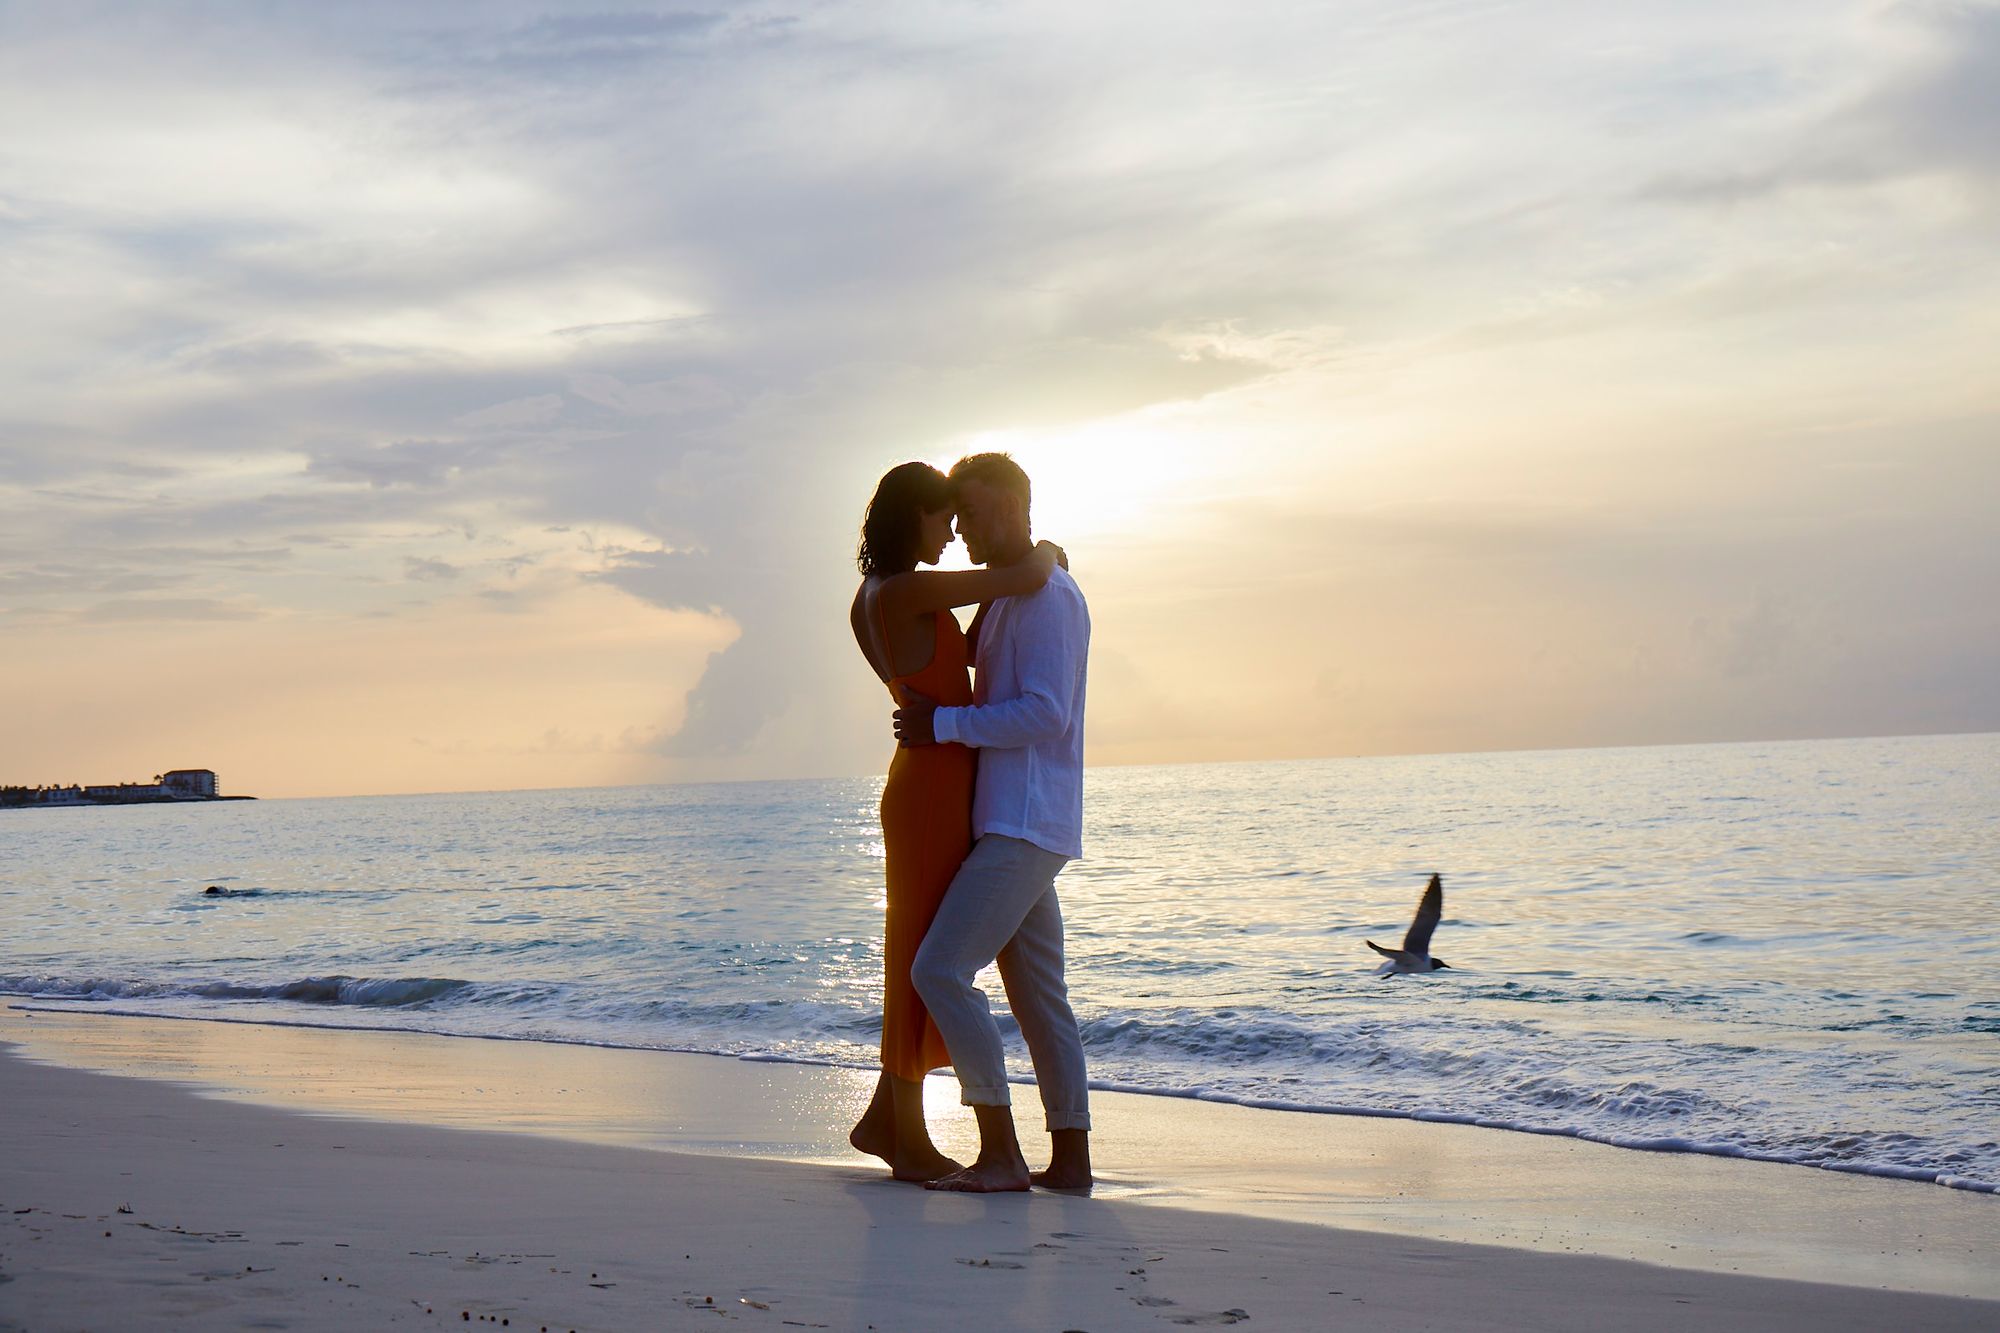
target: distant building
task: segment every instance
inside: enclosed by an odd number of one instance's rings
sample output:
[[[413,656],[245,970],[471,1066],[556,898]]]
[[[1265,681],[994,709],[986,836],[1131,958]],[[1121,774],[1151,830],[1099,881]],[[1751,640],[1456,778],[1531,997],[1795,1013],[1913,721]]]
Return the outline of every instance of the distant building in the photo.
[[[172,799],[168,790],[161,784],[120,783],[116,784],[89,785],[84,788],[84,798],[91,803],[133,803]]]
[[[153,782],[35,787],[0,785],[0,807],[75,805],[123,805],[188,801],[253,799],[246,797],[219,797],[216,775],[211,769],[173,770],[155,778]]]
[[[193,770],[173,770],[164,774],[161,781],[165,793],[176,798],[214,798],[217,794],[217,779],[214,771],[203,769]]]

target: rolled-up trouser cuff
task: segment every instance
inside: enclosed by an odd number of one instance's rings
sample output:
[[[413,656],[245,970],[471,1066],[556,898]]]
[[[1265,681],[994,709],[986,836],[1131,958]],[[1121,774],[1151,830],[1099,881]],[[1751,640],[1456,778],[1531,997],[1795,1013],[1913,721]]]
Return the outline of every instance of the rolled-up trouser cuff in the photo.
[[[1011,1097],[1009,1087],[1004,1083],[997,1086],[977,1086],[962,1084],[961,1093],[961,1106],[1011,1106]]]
[[[1066,1111],[1064,1112],[1049,1112],[1046,1116],[1046,1129],[1051,1133],[1066,1130],[1077,1130],[1090,1131],[1091,1121],[1088,1111]]]

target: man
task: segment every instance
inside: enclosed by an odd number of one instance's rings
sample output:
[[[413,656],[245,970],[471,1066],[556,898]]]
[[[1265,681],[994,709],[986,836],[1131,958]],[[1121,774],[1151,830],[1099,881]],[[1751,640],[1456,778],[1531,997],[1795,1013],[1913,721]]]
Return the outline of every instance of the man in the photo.
[[[895,713],[896,734],[903,745],[957,742],[979,750],[972,820],[975,845],[954,879],[912,964],[912,980],[942,1034],[962,1084],[962,1102],[974,1108],[982,1140],[977,1161],[927,1187],[970,1192],[1090,1187],[1088,1094],[1081,1037],[1065,991],[1062,917],[1053,881],[1065,863],[1081,855],[1083,724],[1090,621],[1085,600],[1066,570],[1058,568],[1040,592],[993,602],[979,624],[973,705],[945,709],[918,697]],[[1032,551],[1029,478],[1008,455],[991,453],[965,457],[950,472],[957,500],[957,526],[972,561],[989,565],[1012,565]],[[1015,1133],[999,1029],[973,976],[996,958],[1012,1011],[1028,1046],[1053,1142],[1049,1169],[1031,1175]]]

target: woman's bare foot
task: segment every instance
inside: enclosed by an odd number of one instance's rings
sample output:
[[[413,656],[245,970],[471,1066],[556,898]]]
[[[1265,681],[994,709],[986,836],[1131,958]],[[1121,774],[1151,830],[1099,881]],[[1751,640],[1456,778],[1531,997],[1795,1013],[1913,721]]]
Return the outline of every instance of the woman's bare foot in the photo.
[[[878,1116],[872,1107],[853,1128],[849,1136],[849,1142],[857,1151],[878,1157],[894,1167],[896,1152],[896,1136],[892,1118],[885,1113]]]
[[[889,1158],[893,1178],[900,1181],[928,1183],[965,1170],[963,1164],[937,1150],[934,1145],[925,1144],[920,1148],[897,1153]]]
[[[876,1117],[872,1113],[864,1116],[850,1132],[849,1142],[857,1151],[880,1158],[890,1167],[893,1178],[903,1181],[928,1182],[964,1169],[961,1163],[937,1150],[928,1140],[908,1147],[899,1144],[894,1125],[888,1116]]]
[[[884,1070],[879,1076],[870,1101],[862,1116],[850,1132],[849,1142],[857,1151],[881,1158],[893,1166],[898,1137],[896,1081]]]
[[[980,1193],[1003,1192],[1024,1192],[1030,1188],[1030,1180],[1025,1161],[1017,1158],[992,1162],[979,1161],[958,1171],[927,1183],[925,1188],[939,1191]]]

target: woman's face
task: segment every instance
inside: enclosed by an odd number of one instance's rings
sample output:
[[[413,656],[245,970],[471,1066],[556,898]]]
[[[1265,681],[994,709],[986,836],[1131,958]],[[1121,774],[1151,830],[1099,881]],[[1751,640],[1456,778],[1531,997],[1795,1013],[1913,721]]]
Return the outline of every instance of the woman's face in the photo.
[[[954,540],[953,521],[955,512],[948,508],[933,513],[925,512],[920,513],[919,558],[922,563],[934,565],[939,562],[944,551]]]

